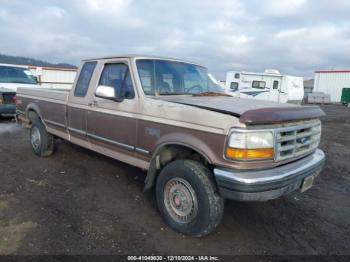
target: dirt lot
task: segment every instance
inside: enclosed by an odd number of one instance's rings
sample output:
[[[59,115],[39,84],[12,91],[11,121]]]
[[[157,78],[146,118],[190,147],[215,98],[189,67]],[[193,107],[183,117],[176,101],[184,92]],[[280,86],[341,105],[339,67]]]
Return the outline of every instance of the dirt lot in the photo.
[[[58,151],[50,158],[39,158],[32,153],[28,139],[28,133],[11,120],[2,120],[0,124],[0,254],[178,254],[350,254],[350,109],[340,106],[323,106],[327,114],[323,121],[323,137],[321,147],[326,153],[327,161],[325,169],[316,182],[313,188],[303,194],[293,194],[280,199],[263,203],[245,203],[226,201],[223,221],[214,233],[202,239],[196,239],[175,233],[164,225],[155,206],[155,202],[151,194],[144,194],[142,190],[145,173],[140,170],[62,141],[58,142]]]

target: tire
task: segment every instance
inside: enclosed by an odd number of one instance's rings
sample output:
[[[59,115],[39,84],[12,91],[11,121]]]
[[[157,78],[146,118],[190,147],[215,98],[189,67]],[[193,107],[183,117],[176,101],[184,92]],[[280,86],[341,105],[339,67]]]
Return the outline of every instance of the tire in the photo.
[[[45,126],[43,124],[40,120],[41,119],[35,119],[32,123],[32,125],[30,131],[30,142],[34,153],[39,156],[44,157],[46,157],[52,155],[54,151],[54,139],[53,135],[49,134],[46,130]]]
[[[177,160],[165,166],[161,171],[157,179],[156,188],[156,194],[157,204],[162,217],[168,226],[176,231],[183,234],[195,237],[200,237],[208,234],[214,230],[221,220],[224,208],[224,201],[216,192],[215,187],[211,178],[212,174],[206,167],[198,162],[191,160]]]

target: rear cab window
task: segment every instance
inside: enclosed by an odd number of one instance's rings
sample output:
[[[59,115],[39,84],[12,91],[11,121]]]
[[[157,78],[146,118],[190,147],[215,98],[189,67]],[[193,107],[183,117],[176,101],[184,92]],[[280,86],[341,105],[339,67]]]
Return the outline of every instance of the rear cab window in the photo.
[[[74,96],[79,97],[85,97],[87,93],[91,79],[97,63],[98,62],[94,61],[92,62],[86,62],[83,66],[79,75],[76,86],[74,92]]]

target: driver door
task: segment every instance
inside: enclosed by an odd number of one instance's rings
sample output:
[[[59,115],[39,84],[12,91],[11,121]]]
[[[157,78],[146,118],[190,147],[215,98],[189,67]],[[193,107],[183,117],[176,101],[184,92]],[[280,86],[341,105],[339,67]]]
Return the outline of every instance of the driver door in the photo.
[[[99,98],[94,95],[91,96],[90,107],[88,111],[87,124],[88,138],[91,144],[92,149],[99,151],[107,149],[117,152],[129,154],[133,154],[137,140],[137,121],[136,114],[138,110],[138,104],[130,71],[130,66],[127,60],[121,60],[109,60],[105,62],[101,70],[95,91],[98,85],[111,86],[115,88],[115,93],[120,94],[124,92],[125,99],[119,102],[112,100]]]

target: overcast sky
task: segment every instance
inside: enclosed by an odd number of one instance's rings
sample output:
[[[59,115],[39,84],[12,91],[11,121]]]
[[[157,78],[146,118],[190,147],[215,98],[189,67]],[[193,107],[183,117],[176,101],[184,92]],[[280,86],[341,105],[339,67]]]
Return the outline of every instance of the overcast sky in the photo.
[[[223,79],[227,70],[263,71],[267,68],[275,68],[285,73],[303,76],[312,76],[315,69],[350,68],[350,1],[346,0],[247,0],[220,0],[215,1],[203,0],[84,0],[0,0],[0,53],[33,57],[53,62],[68,62],[78,65],[81,59],[112,54],[138,53],[162,55],[189,59],[208,66],[210,71],[219,79]]]

